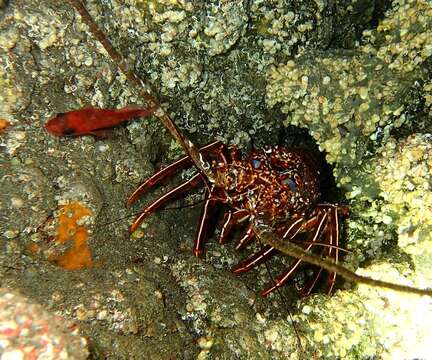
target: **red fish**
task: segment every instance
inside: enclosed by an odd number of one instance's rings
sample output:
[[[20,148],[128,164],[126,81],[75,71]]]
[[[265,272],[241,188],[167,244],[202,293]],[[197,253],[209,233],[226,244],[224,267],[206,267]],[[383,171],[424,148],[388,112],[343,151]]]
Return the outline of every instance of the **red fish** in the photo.
[[[99,130],[110,128],[130,119],[136,117],[147,117],[153,114],[154,110],[153,108],[137,108],[127,107],[120,109],[109,109],[89,108],[71,111],[66,113],[59,113],[56,117],[49,120],[44,126],[45,128],[50,134],[58,136],[63,136],[96,135]]]

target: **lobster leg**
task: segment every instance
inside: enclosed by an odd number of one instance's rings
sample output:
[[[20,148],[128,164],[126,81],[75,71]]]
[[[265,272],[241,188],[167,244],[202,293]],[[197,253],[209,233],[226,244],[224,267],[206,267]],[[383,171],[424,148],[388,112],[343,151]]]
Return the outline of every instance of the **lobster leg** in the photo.
[[[329,245],[321,251],[321,256],[331,257],[337,264],[339,256],[339,217],[338,212],[339,208],[337,206],[324,204],[317,207],[320,211],[326,211],[328,215],[328,221],[323,231],[323,245]],[[315,273],[313,278],[302,288],[298,290],[303,297],[309,296],[323,272],[323,268],[319,268]],[[336,273],[333,272],[328,274],[326,288],[325,292],[330,295],[333,289],[336,279]]]
[[[299,293],[304,297],[309,296],[321,276],[322,272],[323,272],[323,268],[317,268],[314,272],[312,279],[307,282],[302,288],[298,289]],[[325,210],[320,207],[318,211],[325,211],[328,216],[328,220],[322,231],[323,244],[333,245],[332,242],[331,235],[329,231],[332,218],[332,214],[330,209]],[[320,253],[323,257],[327,252],[327,256],[330,256],[332,252],[332,247],[323,247]]]
[[[328,222],[323,231],[324,239],[323,243],[329,245],[329,246],[323,249],[321,253],[324,256],[331,257],[337,264],[339,257],[339,220],[338,207],[333,205],[319,205],[319,209],[324,209],[320,211],[326,211],[328,215]],[[308,296],[315,286],[323,271],[321,267],[314,275],[313,279],[302,288],[299,291],[302,296]],[[328,274],[325,292],[331,295],[336,279],[336,273],[333,272]]]
[[[193,252],[194,256],[198,257],[202,256],[204,251],[203,247],[206,239],[209,224],[211,220],[212,210],[214,206],[217,201],[212,198],[212,196],[215,191],[215,186],[212,184],[209,191],[206,187],[205,196],[205,201],[201,213],[198,227],[197,228],[195,238],[195,243],[193,248]]]
[[[176,172],[189,166],[193,164],[193,163],[189,156],[185,156],[162,169],[157,172],[149,178],[142,184],[128,197],[127,204],[130,205],[136,201],[141,195],[147,191],[152,187],[172,175]],[[203,147],[198,150],[203,153],[207,153],[211,152],[223,144],[219,141],[215,141]]]
[[[302,218],[298,218],[298,219],[293,220],[289,227],[288,228],[285,232],[283,236],[283,239],[292,239],[298,232],[301,229],[303,220]],[[243,248],[252,241],[255,237],[252,224],[248,227],[248,228],[244,236],[240,239],[238,241],[235,248],[237,250],[239,250]]]
[[[195,187],[201,182],[203,181],[202,175],[199,173],[197,173],[187,181],[179,185],[163,195],[154,201],[143,210],[139,216],[135,219],[130,228],[131,233],[135,231],[146,216],[151,213],[155,211],[161,207],[167,202],[182,194]]]
[[[273,286],[270,287],[266,289],[261,292],[261,296],[265,297],[267,295],[283,285],[296,270],[303,260],[299,259],[298,259],[291,263],[288,269],[282,275],[277,278]],[[313,244],[310,244],[305,247],[305,251],[309,251]]]
[[[222,244],[226,243],[227,239],[233,228],[236,224],[240,223],[245,220],[249,217],[248,212],[246,209],[241,209],[243,210],[231,211],[231,210],[225,213],[223,223],[218,242]]]
[[[243,237],[239,239],[236,245],[235,249],[238,250],[242,249],[244,247],[252,241],[255,237],[252,224],[250,224],[247,229],[246,232]]]
[[[247,272],[257,266],[264,262],[272,255],[276,252],[275,248],[272,247],[268,245],[265,245],[261,250],[255,253],[251,256],[245,261],[235,266],[233,270],[233,273],[237,275],[242,273]]]
[[[306,283],[307,284],[302,287],[303,288],[297,289],[301,296],[304,297],[309,296],[312,291],[320,277],[323,271],[323,268],[318,268],[318,269],[314,271],[314,275],[312,279]],[[325,252],[324,250],[322,253]]]
[[[212,210],[217,201],[225,202],[227,201],[225,191],[221,193],[221,189],[212,184],[209,188],[209,184],[206,183],[207,187],[205,195],[205,202],[200,216],[199,225],[196,232],[195,238],[195,242],[193,250],[193,254],[198,257],[202,255],[204,251],[203,247],[205,242],[209,224],[211,220]],[[247,210],[239,210],[234,212],[230,211],[225,214],[223,227],[219,239],[219,243],[221,244],[225,242],[228,235],[234,225],[242,221],[248,217],[248,213]],[[227,156],[233,156],[232,152],[228,152],[226,145],[220,142],[215,142],[217,148],[212,151],[217,157],[219,164],[227,166],[228,163]]]
[[[339,219],[338,208],[332,206],[331,210],[331,214],[329,226],[329,241],[330,245],[336,246],[336,248],[329,248],[329,256],[331,255],[336,264],[338,263],[339,257],[339,253],[338,249],[339,243]],[[336,279],[336,273],[332,272],[334,273],[330,273],[327,279],[326,291],[328,295],[332,292]]]
[[[306,243],[308,244],[305,248],[306,251],[309,251],[320,236],[328,221],[328,216],[327,212],[319,212],[317,219],[317,225],[313,233],[307,238]],[[272,286],[266,289],[261,292],[261,296],[265,297],[267,295],[283,285],[285,283],[298,267],[302,261],[301,259],[298,259],[289,266],[288,270],[278,277],[275,282]]]
[[[232,271],[236,274],[240,274],[248,271],[252,269],[266,260],[277,251],[271,246],[264,246],[261,250],[257,252],[243,262],[237,265]],[[291,221],[288,227],[283,236],[283,239],[286,240],[286,239],[290,240],[297,235],[302,226],[304,219],[302,218],[298,218]]]

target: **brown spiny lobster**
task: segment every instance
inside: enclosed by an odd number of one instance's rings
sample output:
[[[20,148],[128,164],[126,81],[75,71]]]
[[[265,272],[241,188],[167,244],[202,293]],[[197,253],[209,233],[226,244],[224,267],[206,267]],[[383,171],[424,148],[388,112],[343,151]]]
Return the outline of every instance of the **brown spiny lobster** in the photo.
[[[307,251],[318,245],[322,246],[321,255],[327,256],[337,262],[339,257],[339,217],[345,213],[345,208],[335,205],[318,203],[320,197],[319,174],[316,164],[306,152],[302,150],[266,146],[262,149],[253,151],[246,161],[241,159],[238,149],[235,145],[228,146],[219,141],[215,141],[200,149],[199,153],[210,160],[207,165],[215,176],[209,178],[199,171],[189,179],[158,198],[145,208],[132,224],[131,231],[135,231],[146,216],[163,206],[169,201],[202,183],[206,186],[204,203],[196,232],[193,252],[194,256],[201,256],[215,205],[219,202],[229,205],[229,209],[225,214],[219,238],[219,244],[225,243],[234,226],[243,222],[248,223],[245,233],[237,242],[236,249],[240,250],[256,238],[253,223],[258,218],[265,219],[283,240],[299,243]],[[189,156],[185,156],[154,174],[133,192],[127,201],[130,205],[142,194],[177,171],[193,164]],[[239,274],[250,270],[263,262],[277,251],[273,246],[265,245],[262,249],[234,268],[234,273]],[[283,285],[300,265],[301,259],[296,259],[283,274],[279,276],[273,285],[261,293],[264,296]],[[321,267],[315,273],[311,280],[299,291],[303,295],[309,295],[322,273]],[[336,273],[332,272],[327,277],[326,292],[330,293],[335,283]]]

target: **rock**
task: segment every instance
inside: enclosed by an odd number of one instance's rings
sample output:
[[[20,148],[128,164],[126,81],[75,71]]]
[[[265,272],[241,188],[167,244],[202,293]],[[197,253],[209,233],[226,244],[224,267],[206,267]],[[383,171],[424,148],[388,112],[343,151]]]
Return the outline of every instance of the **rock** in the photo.
[[[40,305],[35,303],[12,290],[0,287],[0,359],[22,359],[31,358],[58,359],[83,360],[88,358],[87,340],[80,335],[78,327],[72,322],[56,316],[48,312]]]

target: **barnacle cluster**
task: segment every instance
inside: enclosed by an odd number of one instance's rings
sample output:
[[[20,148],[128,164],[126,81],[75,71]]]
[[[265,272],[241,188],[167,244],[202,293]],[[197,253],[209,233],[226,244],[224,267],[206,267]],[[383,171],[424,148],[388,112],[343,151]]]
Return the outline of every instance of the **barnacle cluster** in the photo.
[[[127,31],[132,24],[135,30],[134,36],[139,35],[139,42],[145,44],[144,59],[149,51],[153,59],[150,64],[151,68],[157,67],[158,71],[151,71],[150,80],[161,88],[162,93],[168,93],[172,89],[176,87],[183,89],[196,84],[202,74],[202,66],[198,53],[202,51],[211,57],[227,52],[239,39],[244,34],[248,19],[243,1],[229,1],[196,3],[184,0],[180,1],[158,0],[160,1],[136,1],[136,7],[126,6],[123,2],[113,1],[113,9],[118,12],[121,19],[120,30]]]
[[[15,75],[15,65],[9,62],[5,59],[6,64],[0,66],[0,114],[3,116],[10,116],[10,113],[15,110],[22,94],[22,87],[16,84]],[[8,36],[0,38],[0,50],[7,51],[10,47],[14,47],[17,41],[16,37],[18,36],[17,32],[9,31],[13,33]]]
[[[0,114],[11,114],[16,112],[20,107],[24,107],[28,102],[31,95],[31,87],[27,85],[29,81],[28,77],[32,68],[34,61],[30,53],[32,43],[37,45],[42,51],[50,47],[59,45],[64,35],[64,26],[60,18],[53,16],[54,9],[46,9],[45,14],[43,11],[30,15],[25,13],[24,9],[15,9],[14,13],[10,15],[2,17],[2,23],[0,28],[3,32],[0,38]],[[23,31],[20,27],[11,26],[17,19],[21,20],[23,24],[22,28],[27,27],[37,27],[38,31],[30,31],[24,36],[22,35]],[[20,65],[13,60],[12,52],[18,49],[25,54]],[[23,64],[28,67],[26,71],[21,71],[20,66],[18,66]]]
[[[398,234],[398,245],[407,252],[413,254],[430,253],[432,239],[431,235],[432,225],[432,193],[431,189],[432,179],[432,134],[415,134],[401,140],[390,139],[380,151],[373,173],[376,178],[380,180],[380,195],[384,200],[381,211],[389,217],[393,226],[395,226]]]
[[[120,331],[123,333],[138,333],[138,322],[132,306],[127,301],[124,294],[120,291],[116,289],[107,291],[103,293],[91,289],[88,298],[82,300],[74,309],[74,317],[78,320],[92,323],[92,325],[101,324],[105,324],[112,331]],[[111,310],[115,307],[115,311]]]
[[[0,67],[0,114],[3,116],[7,116],[16,109],[22,95],[23,91],[20,86],[15,86],[15,66],[10,63]],[[0,38],[0,49],[3,50],[7,49],[8,44],[1,43],[4,39]]]
[[[313,33],[314,25],[314,21],[318,22],[317,27],[322,26],[326,19],[320,16],[315,17],[313,12],[294,12],[288,1],[284,0],[279,0],[274,2],[256,1],[251,3],[251,19],[257,35],[257,45],[261,47],[266,54],[281,54],[292,55],[295,45],[305,43],[310,36],[318,35]],[[322,4],[317,4],[318,12],[323,11]]]
[[[268,64],[275,63],[276,57],[293,55],[299,47],[328,42],[329,18],[325,16],[329,6],[323,2],[307,1],[299,5],[297,1],[287,0],[246,2],[242,1],[213,0],[204,2],[157,0],[138,0],[129,2],[112,1],[109,7],[103,3],[91,6],[92,14],[97,17],[104,13],[111,14],[104,19],[109,25],[106,29],[116,29],[110,37],[122,39],[116,45],[125,54],[130,52],[130,48],[137,48],[137,54],[130,54],[135,57],[137,70],[158,93],[167,97],[166,107],[175,114],[176,122],[190,133],[209,134],[209,138],[219,137],[245,147],[249,145],[252,137],[264,129],[268,138],[264,142],[271,143],[276,129],[273,121],[269,121],[264,105],[265,89],[265,75]]]
[[[22,89],[19,87],[14,88],[14,82],[12,76],[13,70],[5,71],[0,68],[0,114],[10,114],[14,108],[13,103],[15,105],[21,94]]]
[[[402,103],[405,90],[410,83],[410,79],[402,78],[385,67],[380,60],[372,60],[360,52],[346,51],[335,51],[328,53],[309,53],[300,58],[270,69],[268,75],[267,97],[269,106],[281,105],[281,110],[289,115],[284,123],[303,127],[307,127],[322,149],[328,153],[327,160],[333,162],[351,163],[358,159],[359,148],[375,130],[377,126],[383,127],[400,125],[391,120],[400,115],[403,109]]]
[[[331,162],[347,165],[357,164],[366,149],[365,144],[370,140],[376,140],[377,136],[382,134],[387,135],[394,128],[401,126],[406,121],[404,113],[406,92],[412,87],[416,80],[420,80],[424,75],[419,67],[432,54],[432,5],[426,1],[397,2],[377,28],[364,33],[364,44],[352,50],[337,50],[325,52],[306,53],[297,59],[270,68],[268,72],[267,103],[272,107],[279,103],[282,111],[288,115],[284,123],[307,127],[322,149],[328,153],[327,159]]]
[[[365,33],[365,39],[370,40],[370,46],[366,45],[362,47],[362,51],[369,51],[387,64],[390,69],[404,72],[408,72],[414,70],[432,55],[432,26],[431,22],[432,12],[432,7],[430,2],[426,0],[405,0],[401,1],[394,1],[394,5],[388,13],[386,18],[381,21],[375,31],[369,31]]]
[[[329,299],[323,302],[319,297],[310,297],[303,302],[301,312],[295,316],[300,326],[309,333],[315,344],[322,344],[315,348],[320,358],[331,359],[343,358],[349,360],[364,358],[376,358],[388,360],[392,359],[427,358],[429,351],[427,345],[429,323],[431,319],[430,312],[425,311],[431,301],[426,297],[418,297],[360,285],[356,292],[338,292]],[[360,271],[362,275],[389,280],[396,283],[413,285],[391,265],[383,263],[373,265],[366,270]],[[420,287],[425,285],[425,281],[420,281],[415,284]],[[397,331],[402,326],[406,331]]]

